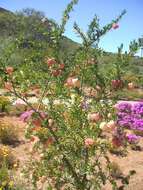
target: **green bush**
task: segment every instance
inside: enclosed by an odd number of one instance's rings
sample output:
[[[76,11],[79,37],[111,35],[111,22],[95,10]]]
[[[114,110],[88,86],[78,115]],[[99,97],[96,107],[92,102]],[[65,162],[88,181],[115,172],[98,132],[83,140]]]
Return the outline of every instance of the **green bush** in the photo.
[[[2,96],[0,96],[0,111],[2,112],[6,112],[8,109],[9,104],[10,106],[10,101],[8,97]]]
[[[4,163],[8,168],[13,168],[14,166],[15,163],[16,165],[16,161],[15,157],[12,152],[11,148],[7,147],[9,146],[0,145],[0,167],[2,167]]]

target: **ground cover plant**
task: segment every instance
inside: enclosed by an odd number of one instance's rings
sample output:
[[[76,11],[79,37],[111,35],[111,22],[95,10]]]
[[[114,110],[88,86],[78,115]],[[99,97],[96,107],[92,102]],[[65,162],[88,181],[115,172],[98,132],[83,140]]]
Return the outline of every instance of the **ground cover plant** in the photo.
[[[3,144],[11,144],[11,145],[17,142],[18,142],[18,131],[17,126],[14,126],[11,122],[6,119],[8,118],[3,119],[5,118],[0,118],[0,142]]]
[[[29,184],[32,183],[35,189],[79,189],[84,190],[101,189],[106,183],[111,183],[113,189],[123,189],[129,182],[130,177],[136,172],[130,171],[128,175],[122,175],[118,166],[110,161],[108,154],[110,149],[124,149],[131,143],[137,143],[138,138],[135,134],[129,135],[126,131],[127,126],[124,127],[124,122],[119,118],[122,113],[117,113],[114,106],[118,99],[118,96],[115,92],[124,87],[133,88],[133,82],[124,80],[124,70],[127,69],[130,58],[137,50],[136,42],[132,42],[130,46],[130,53],[122,54],[123,44],[118,49],[117,59],[109,72],[103,75],[99,61],[103,52],[98,46],[101,37],[108,32],[118,29],[120,20],[127,11],[123,11],[115,20],[101,28],[98,17],[95,15],[89,26],[87,32],[83,32],[77,23],[74,24],[74,30],[82,40],[82,43],[73,54],[67,57],[61,56],[61,42],[65,30],[65,26],[69,18],[74,5],[78,3],[78,0],[73,0],[68,5],[64,12],[60,25],[53,24],[51,32],[52,39],[50,42],[50,50],[46,55],[45,52],[38,67],[44,69],[44,72],[32,72],[33,61],[37,59],[38,49],[33,53],[32,58],[27,56],[25,66],[11,66],[8,61],[12,53],[20,49],[23,42],[23,38],[17,38],[4,50],[4,57],[1,58],[1,76],[2,86],[6,89],[8,94],[16,97],[20,100],[18,104],[26,104],[27,108],[20,116],[20,120],[27,123],[26,136],[33,144],[33,156],[35,152],[39,155],[37,159],[33,157],[24,174],[28,176]],[[28,93],[29,89],[34,90],[38,102],[34,106],[29,101]],[[132,112],[139,117],[135,110],[142,111],[142,103]],[[115,176],[120,176],[121,184],[117,184]],[[125,109],[125,113],[129,110]],[[138,121],[134,121],[134,124]]]

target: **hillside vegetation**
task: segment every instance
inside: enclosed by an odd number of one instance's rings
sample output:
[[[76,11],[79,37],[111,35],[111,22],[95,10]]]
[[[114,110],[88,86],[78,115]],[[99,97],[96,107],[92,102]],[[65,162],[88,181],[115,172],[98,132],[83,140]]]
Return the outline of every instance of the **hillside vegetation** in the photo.
[[[73,55],[76,53],[78,58],[78,52],[80,52],[82,48],[82,45],[73,41],[67,37],[62,35],[58,41],[59,35],[58,31],[60,26],[53,20],[45,17],[44,13],[37,11],[33,9],[25,9],[21,11],[13,13],[0,7],[0,50],[1,64],[4,63],[12,66],[17,70],[21,70],[21,73],[25,73],[24,78],[31,81],[32,78],[37,72],[38,78],[32,81],[34,84],[40,83],[42,77],[47,71],[45,68],[45,57],[58,57],[66,66],[71,67],[74,61]],[[91,51],[93,51],[101,56],[96,57],[100,66],[98,70],[108,78],[114,76],[116,72],[116,66],[119,61],[124,65],[124,69],[121,74],[124,75],[126,82],[134,81],[136,86],[141,86],[143,82],[142,78],[143,70],[143,60],[138,57],[134,57],[134,53],[138,50],[139,46],[137,41],[133,41],[130,45],[130,53],[124,52],[122,51],[123,45],[117,48],[118,54],[103,51],[102,49],[94,49],[94,47],[91,47]],[[59,47],[58,55],[56,55],[56,46]],[[121,52],[122,56],[119,56]],[[19,79],[19,74],[17,76]],[[8,50],[9,56],[7,53]],[[55,51],[52,50],[55,49]]]

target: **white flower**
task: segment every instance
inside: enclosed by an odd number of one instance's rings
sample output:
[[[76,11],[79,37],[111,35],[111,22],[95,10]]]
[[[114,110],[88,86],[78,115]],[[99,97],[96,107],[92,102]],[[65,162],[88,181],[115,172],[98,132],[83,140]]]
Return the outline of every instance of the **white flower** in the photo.
[[[38,103],[38,99],[36,97],[33,97],[29,98],[28,102],[32,104],[37,103]]]
[[[104,130],[107,126],[107,123],[105,122],[101,122],[99,126],[100,128],[100,129]]]
[[[26,105],[26,104],[22,99],[18,99],[14,101],[12,105],[18,105],[16,104]]]
[[[75,94],[71,94],[71,101],[70,99],[71,104],[74,104],[75,102],[76,95]]]
[[[42,101],[43,104],[45,105],[49,105],[49,99],[48,98],[44,98]]]

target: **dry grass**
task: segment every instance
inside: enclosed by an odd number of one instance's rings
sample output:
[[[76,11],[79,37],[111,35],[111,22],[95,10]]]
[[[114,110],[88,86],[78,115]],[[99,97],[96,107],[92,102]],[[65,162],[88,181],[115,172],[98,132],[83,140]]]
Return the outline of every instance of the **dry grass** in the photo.
[[[11,120],[10,120],[6,117],[4,118],[0,118],[0,142],[4,144],[7,144],[12,145],[19,140],[18,137],[18,126],[12,123]]]

